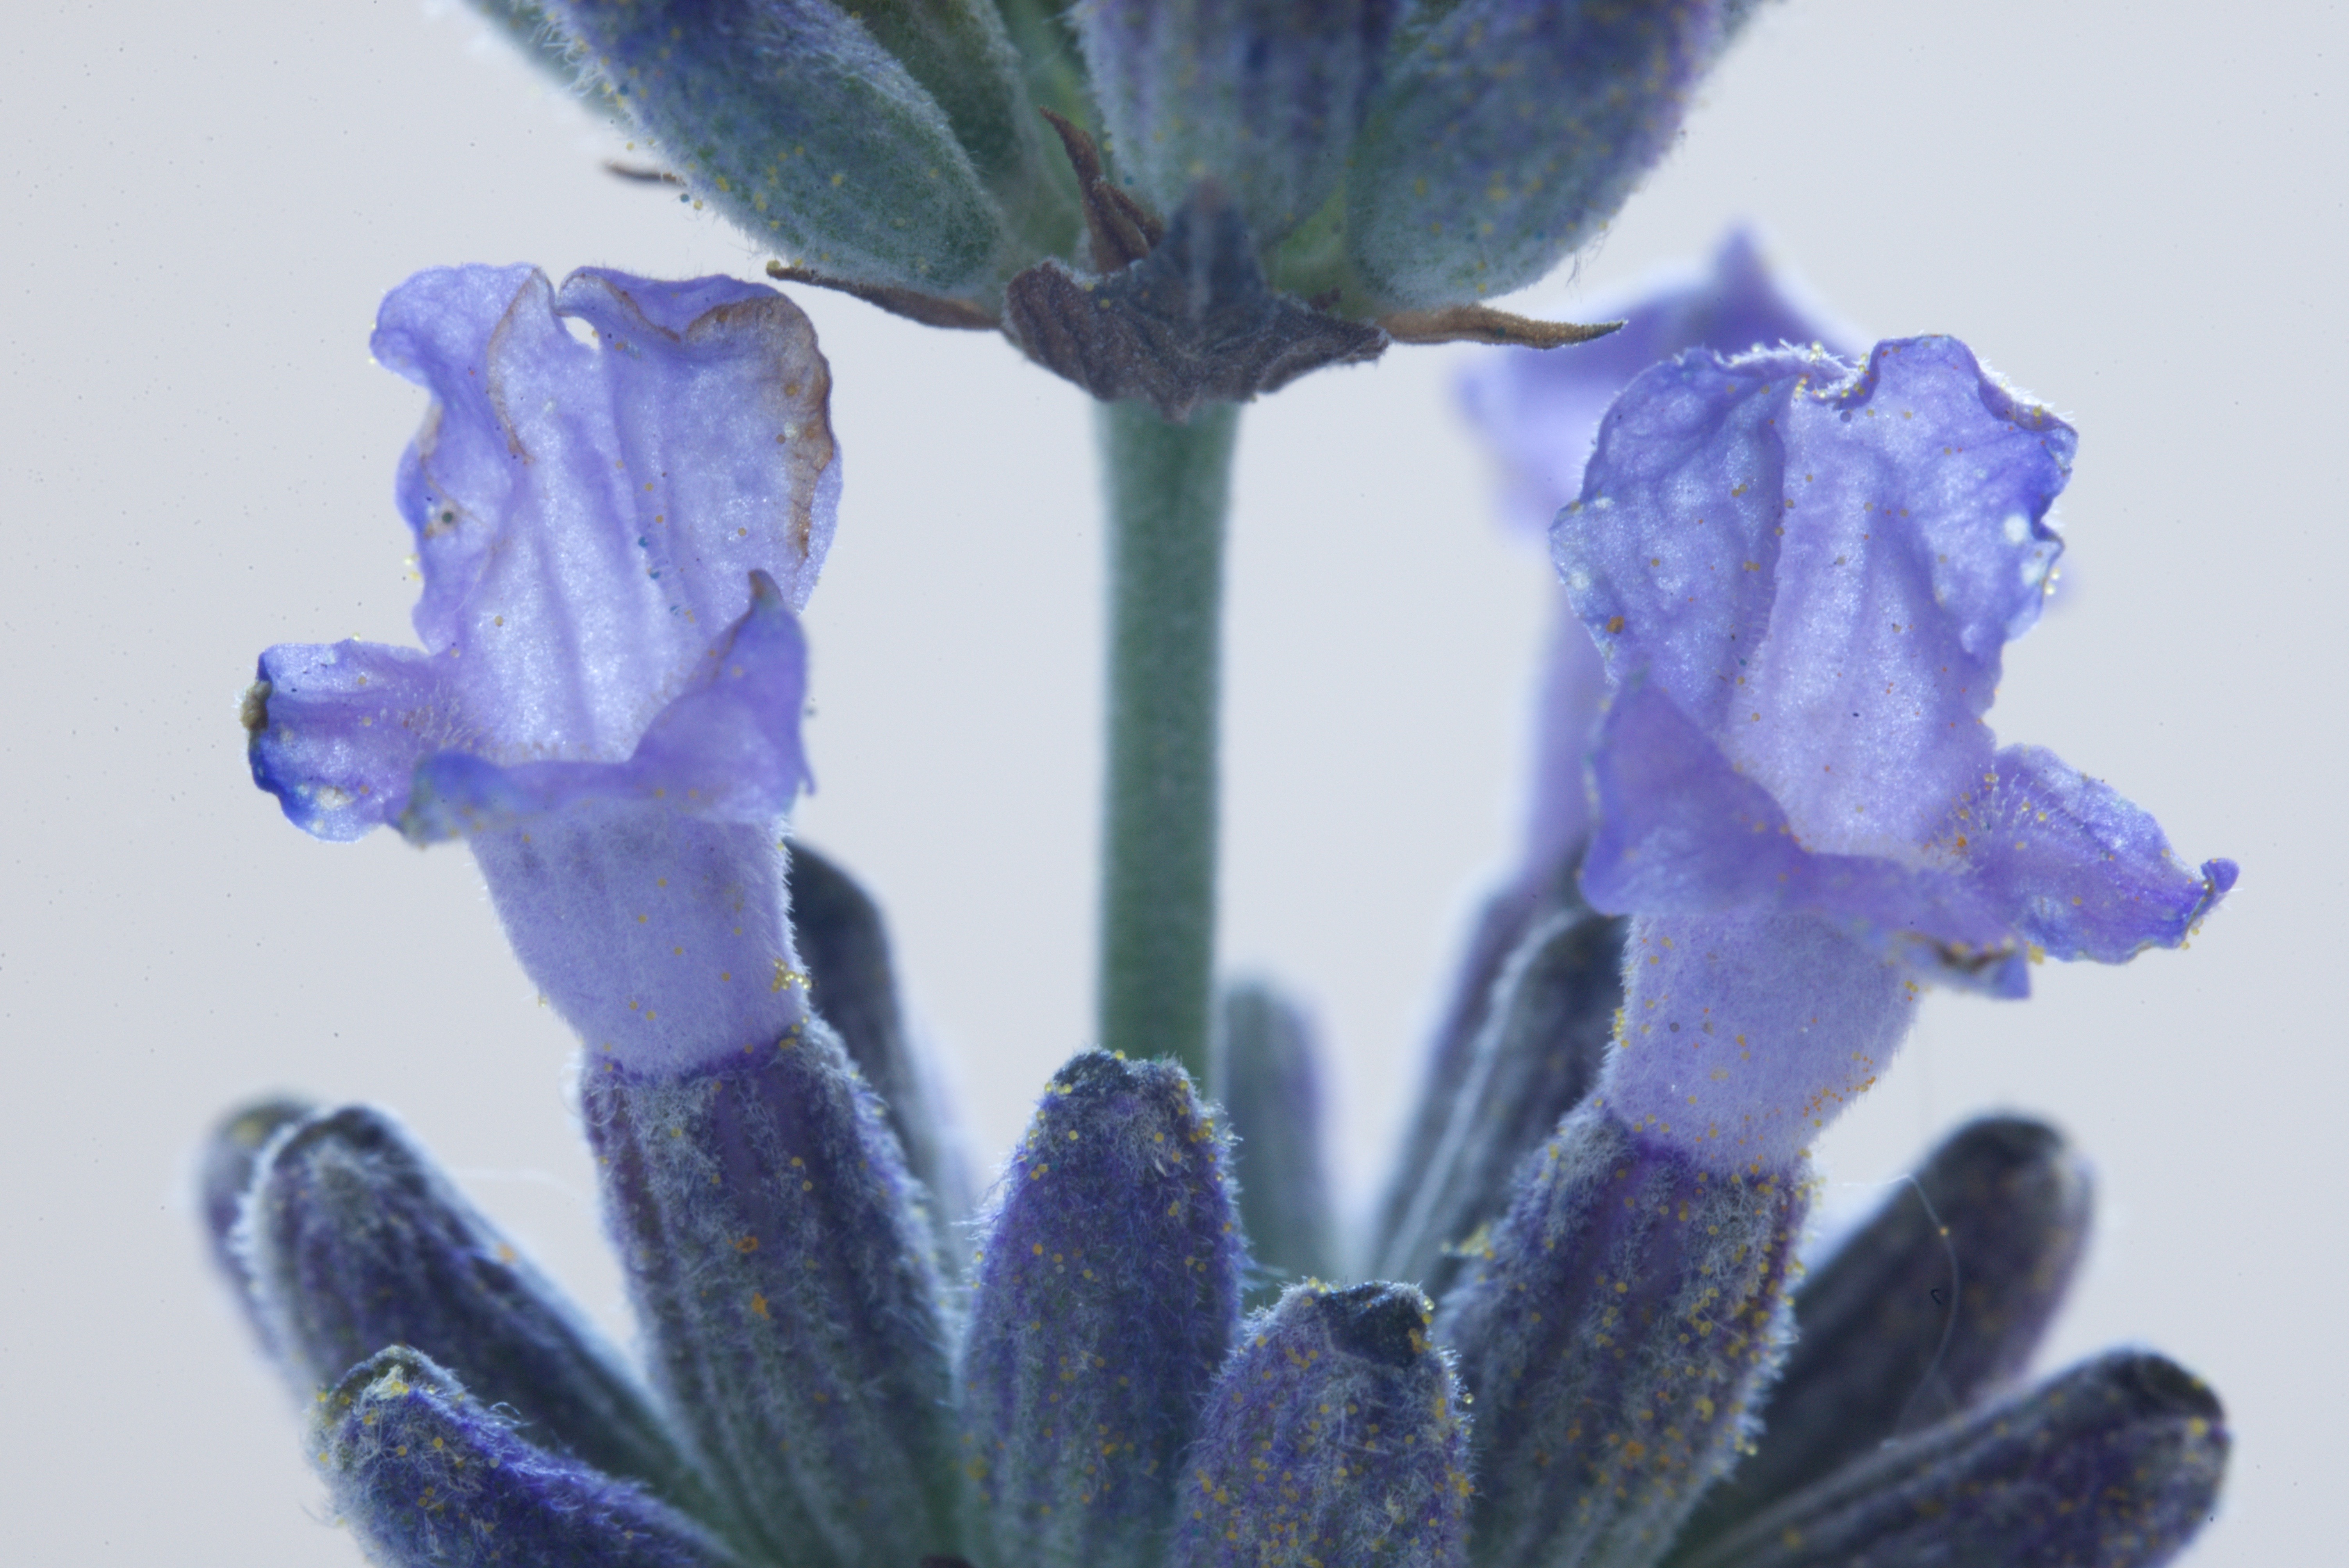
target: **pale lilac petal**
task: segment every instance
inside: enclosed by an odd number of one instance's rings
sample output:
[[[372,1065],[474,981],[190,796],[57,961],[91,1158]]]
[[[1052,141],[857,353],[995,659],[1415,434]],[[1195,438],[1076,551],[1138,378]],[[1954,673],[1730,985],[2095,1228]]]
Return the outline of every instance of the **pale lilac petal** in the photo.
[[[705,648],[688,686],[658,714],[625,762],[524,762],[504,767],[466,751],[446,750],[428,758],[416,770],[413,800],[398,822],[403,834],[419,844],[492,830],[569,809],[626,804],[764,827],[784,816],[808,776],[797,725],[805,696],[805,651],[802,634],[771,578],[753,573],[754,601],[741,618]]]
[[[257,786],[277,797],[287,818],[318,838],[352,841],[398,817],[408,802],[411,775],[420,756],[466,738],[441,667],[421,651],[348,640],[335,645],[281,645],[264,653],[245,701],[249,760]]]
[[[2219,858],[2194,869],[2178,861],[2154,817],[2101,781],[2085,778],[2044,748],[2018,745],[2000,751],[1992,773],[1964,808],[1970,870],[2025,939],[2052,957],[2119,964],[2149,947],[2178,946],[2237,880],[2236,863]]]
[[[1849,356],[1850,335],[1795,298],[1771,270],[1749,232],[1740,228],[1727,233],[1704,269],[1648,283],[1636,294],[1617,302],[1596,300],[1581,313],[1589,319],[1623,318],[1625,325],[1605,337],[1559,352],[1500,347],[1477,353],[1459,386],[1464,409],[1500,464],[1507,521],[1546,534],[1561,508],[1578,497],[1601,416],[1627,385],[1650,366],[1692,347],[1731,355],[1795,344]],[[1544,662],[1537,712],[1534,777],[1527,804],[1526,878],[1546,879],[1578,850],[1590,824],[1584,769],[1606,684],[1601,661],[1563,592]]]
[[[2068,473],[2075,438],[2067,425],[2002,389],[1954,339],[1881,343],[1859,374],[1821,354],[1686,355],[1641,375],[1609,413],[1579,500],[1561,513],[1552,542],[1576,607],[1605,655],[1615,691],[1592,767],[1597,820],[1582,886],[1598,908],[1635,914],[1623,1050],[1601,1091],[1627,1114],[1729,1170],[1751,1159],[1785,1162],[1889,1058],[1925,981],[2021,997],[2033,956],[2122,960],[2150,945],[2178,945],[2235,880],[2231,861],[2182,866],[2148,815],[2040,750],[1999,751],[1986,720],[2007,642],[2035,622],[2060,542],[2044,520]]]
[[[619,760],[706,653],[711,635],[748,609],[750,571],[771,572],[795,609],[812,585],[831,532],[839,469],[823,409],[830,377],[802,315],[773,292],[720,279],[664,286],[600,272],[574,274],[558,298],[540,273],[524,272],[501,315],[482,333],[488,284],[507,284],[511,271],[423,274],[388,298],[375,344],[379,358],[434,391],[438,406],[415,444],[400,489],[427,578],[417,626],[428,650],[456,660],[454,682],[482,754],[502,762],[539,758]],[[462,362],[447,340],[464,333],[484,335],[478,364]],[[586,321],[601,340],[594,346],[574,340],[563,317]]]
[[[2002,644],[2034,620],[2059,542],[2042,520],[2069,472],[2070,428],[1998,388],[1954,339],[1930,338],[1879,345],[1858,379],[1833,359],[1780,353],[1729,363],[1694,353],[1646,373],[1609,417],[1580,500],[1562,515],[1553,542],[1578,608],[1618,676],[1636,670],[1665,687],[1739,767],[1770,789],[1811,848],[1913,859],[1989,758],[1992,740],[1980,722],[1996,688]]]
[[[591,269],[554,290],[536,269],[471,267],[422,273],[387,297],[373,343],[378,360],[434,394],[395,487],[426,583],[415,617],[423,649],[279,647],[268,653],[246,708],[254,777],[312,831],[347,839],[389,820],[415,843],[470,836],[509,937],[544,996],[585,1039],[643,1071],[680,1070],[777,1039],[805,1016],[779,833],[807,772],[799,733],[806,654],[793,613],[811,589],[831,537],[840,476],[827,411],[831,376],[804,315],[773,290],[719,277],[665,284]]]
[[[806,990],[788,921],[788,862],[782,841],[773,830],[629,805],[585,805],[521,826],[480,832],[471,842],[507,935],[531,980],[592,1052],[606,1052],[630,1070],[648,1078],[672,1077],[774,1043],[805,1017]]]
[[[1965,869],[1916,868],[1878,857],[1814,853],[1803,846],[1771,794],[1736,770],[1661,689],[1640,683],[1618,695],[1604,719],[1591,766],[1599,819],[1582,872],[1584,892],[1599,908],[1651,914],[1709,914],[1740,911],[1823,917],[1870,951],[1943,984],[2018,997],[2029,991],[2023,954],[1994,892],[1980,886]]]

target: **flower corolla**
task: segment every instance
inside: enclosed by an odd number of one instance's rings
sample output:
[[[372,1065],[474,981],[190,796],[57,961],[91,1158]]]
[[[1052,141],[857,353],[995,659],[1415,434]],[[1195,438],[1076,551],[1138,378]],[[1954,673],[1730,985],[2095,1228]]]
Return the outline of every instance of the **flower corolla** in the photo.
[[[805,652],[794,613],[812,585],[833,529],[840,466],[828,419],[829,373],[803,315],[773,290],[719,278],[669,284],[585,269],[556,289],[536,268],[462,267],[419,273],[386,299],[371,345],[378,361],[431,392],[433,406],[399,468],[397,501],[413,533],[424,588],[414,615],[420,648],[362,643],[277,645],[264,654],[245,709],[254,776],[299,827],[340,841],[388,823],[414,843],[469,838],[516,950],[541,989],[589,1043],[646,1060],[688,1059],[773,1037],[800,1016],[778,827],[807,776],[799,737]]]
[[[1955,339],[1926,337],[1878,344],[1860,371],[1818,351],[1682,355],[1641,375],[1607,415],[1579,498],[1558,516],[1552,546],[1576,610],[1603,653],[1613,691],[1591,765],[1597,821],[1581,875],[1584,892],[1599,909],[1632,913],[1625,1015],[1605,1094],[1619,1117],[1726,1166],[1784,1163],[1889,1061],[1925,981],[2020,997],[2037,957],[2120,962],[2148,946],[2178,946],[2236,879],[2231,861],[2179,864],[2151,816],[2042,748],[1997,746],[1986,722],[2006,642],[2035,622],[2061,543],[2046,514],[2068,477],[2076,438],[2067,424],[1998,384]]]

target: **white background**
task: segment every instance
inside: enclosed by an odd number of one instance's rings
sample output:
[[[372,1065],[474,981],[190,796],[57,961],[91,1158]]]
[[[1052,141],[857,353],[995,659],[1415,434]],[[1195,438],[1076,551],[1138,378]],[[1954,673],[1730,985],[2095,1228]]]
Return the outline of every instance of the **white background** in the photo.
[[[422,396],[367,360],[376,300],[414,268],[466,260],[754,275],[764,256],[667,193],[600,173],[614,139],[456,13],[398,1],[144,3],[18,15],[5,42],[5,242],[0,242],[0,557],[11,564],[0,617],[0,1511],[12,1563],[351,1563],[297,1449],[295,1417],[207,1272],[187,1187],[191,1149],[218,1109],[272,1087],[389,1103],[608,1322],[623,1321],[563,1090],[568,1040],[511,963],[463,853],[308,841],[245,779],[234,706],[258,649],[276,640],[408,639],[407,542],[388,488]],[[2193,1559],[2204,1566],[2309,1561],[2337,1511],[2342,1370],[2343,575],[2344,20],[2339,6],[1795,0],[1766,15],[1704,94],[1682,145],[1580,267],[1527,297],[1565,314],[1753,218],[1816,296],[1878,335],[1951,330],[2081,428],[2078,477],[2062,504],[2075,595],[2010,655],[2000,731],[2048,745],[2157,810],[2184,855],[2240,858],[2242,886],[2191,948],[2112,971],[2044,969],[2028,1005],[1935,997],[1890,1077],[1825,1143],[1832,1206],[1863,1204],[1940,1129],[1976,1108],[2016,1105],[2061,1119],[2099,1164],[2102,1233],[2051,1361],[2124,1340],[2160,1345],[2220,1387],[2239,1437],[2225,1513]],[[806,298],[834,363],[848,484],[837,546],[812,607],[818,793],[801,830],[858,870],[887,903],[916,1006],[948,1060],[978,1147],[1001,1150],[1042,1078],[1088,1031],[1100,555],[1086,406],[992,337],[928,332],[842,301]],[[1546,564],[1495,527],[1487,473],[1450,404],[1454,351],[1407,350],[1289,388],[1246,417],[1231,561],[1224,953],[1310,997],[1337,1054],[1340,1173],[1358,1207],[1377,1182],[1464,915],[1509,854]]]

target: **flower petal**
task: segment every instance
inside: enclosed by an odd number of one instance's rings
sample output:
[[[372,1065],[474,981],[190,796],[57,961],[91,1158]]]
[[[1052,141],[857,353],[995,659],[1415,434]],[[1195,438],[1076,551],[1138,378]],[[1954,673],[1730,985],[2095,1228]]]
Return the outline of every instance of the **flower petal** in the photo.
[[[506,934],[531,980],[592,1051],[607,1051],[641,1074],[683,1073],[781,1038],[805,1017],[805,988],[789,928],[787,853],[773,827],[709,821],[657,805],[607,803],[576,808],[533,823],[479,834],[471,842]]]
[[[1619,678],[1641,672],[1666,689],[1740,769],[1771,791],[1809,848],[1920,861],[1923,846],[1987,761],[1992,742],[1980,721],[1995,691],[2003,643],[2034,620],[2059,543],[2043,519],[2067,476],[2075,436],[2066,425],[2001,389],[1954,339],[1923,338],[1879,345],[1857,379],[1826,356],[1772,354],[1733,362],[1692,353],[1641,376],[1608,417],[1579,500],[1561,516],[1552,542],[1577,606]]]
[[[256,785],[277,798],[287,819],[316,837],[336,841],[354,841],[405,811],[418,759],[440,747],[463,744],[468,735],[446,668],[419,651],[348,640],[335,645],[280,645],[264,652],[243,707],[250,764]]]
[[[1971,867],[1987,895],[2004,908],[2023,937],[2054,957],[2119,964],[2149,947],[2178,947],[2238,878],[2234,861],[2213,859],[2195,872],[2179,863],[2154,817],[2102,782],[2085,778],[2044,748],[2022,746],[2002,749],[1968,809],[1969,842],[1982,846]]]
[[[1857,940],[1942,983],[2010,995],[2028,994],[2024,958],[2004,918],[1969,879],[1936,869],[1920,870],[1869,856],[1816,854],[1803,846],[1769,793],[1738,773],[1668,695],[1640,682],[1619,694],[1603,719],[1591,768],[1600,820],[1583,869],[1584,891],[1600,909],[1666,915],[1712,914],[1733,911],[1819,916],[1840,924]]]
[[[685,812],[712,821],[769,825],[787,813],[808,775],[798,730],[805,696],[805,644],[773,581],[754,571],[751,604],[687,673],[690,684],[652,719],[625,762],[525,761],[505,768],[468,751],[440,751],[418,765],[410,803],[398,820],[404,836],[419,844],[499,830],[569,809],[625,802]]]
[[[830,539],[839,470],[825,410],[830,373],[800,312],[773,292],[721,279],[667,286],[593,271],[574,275],[558,297],[535,270],[469,268],[419,274],[387,298],[373,345],[379,360],[434,392],[436,403],[402,469],[399,501],[417,536],[426,583],[416,623],[428,652],[450,659],[449,678],[478,750],[501,763],[543,758],[614,760],[623,756],[706,654],[711,633],[744,614],[753,569],[772,573],[792,605],[803,602]],[[576,342],[563,317],[591,324],[599,346]]]

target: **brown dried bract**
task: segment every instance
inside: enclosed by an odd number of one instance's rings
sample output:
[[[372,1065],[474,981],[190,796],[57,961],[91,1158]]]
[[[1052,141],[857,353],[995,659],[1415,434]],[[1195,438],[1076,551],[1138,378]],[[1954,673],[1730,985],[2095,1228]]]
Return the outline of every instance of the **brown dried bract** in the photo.
[[[1398,312],[1381,318],[1378,324],[1397,342],[1418,345],[1470,342],[1547,349],[1590,341],[1618,332],[1625,324],[1621,321],[1590,325],[1541,321],[1469,303],[1433,310]]]
[[[994,330],[1000,325],[995,316],[978,304],[965,300],[929,295],[898,287],[864,284],[826,276],[805,267],[771,260],[765,266],[766,275],[778,281],[796,283],[846,294],[891,313],[933,327],[965,330]]]
[[[1164,237],[1165,224],[1154,211],[1107,179],[1094,139],[1080,127],[1050,108],[1039,109],[1060,137],[1080,187],[1094,271],[1112,273],[1145,257]]]
[[[1379,326],[1325,314],[1271,288],[1256,257],[1245,222],[1216,186],[1208,182],[1195,191],[1145,256],[1105,276],[1085,277],[1050,259],[1019,274],[1006,286],[1004,330],[1034,361],[1104,400],[1147,400],[1170,420],[1182,420],[1203,401],[1245,401],[1321,367],[1376,359],[1390,341]]]

